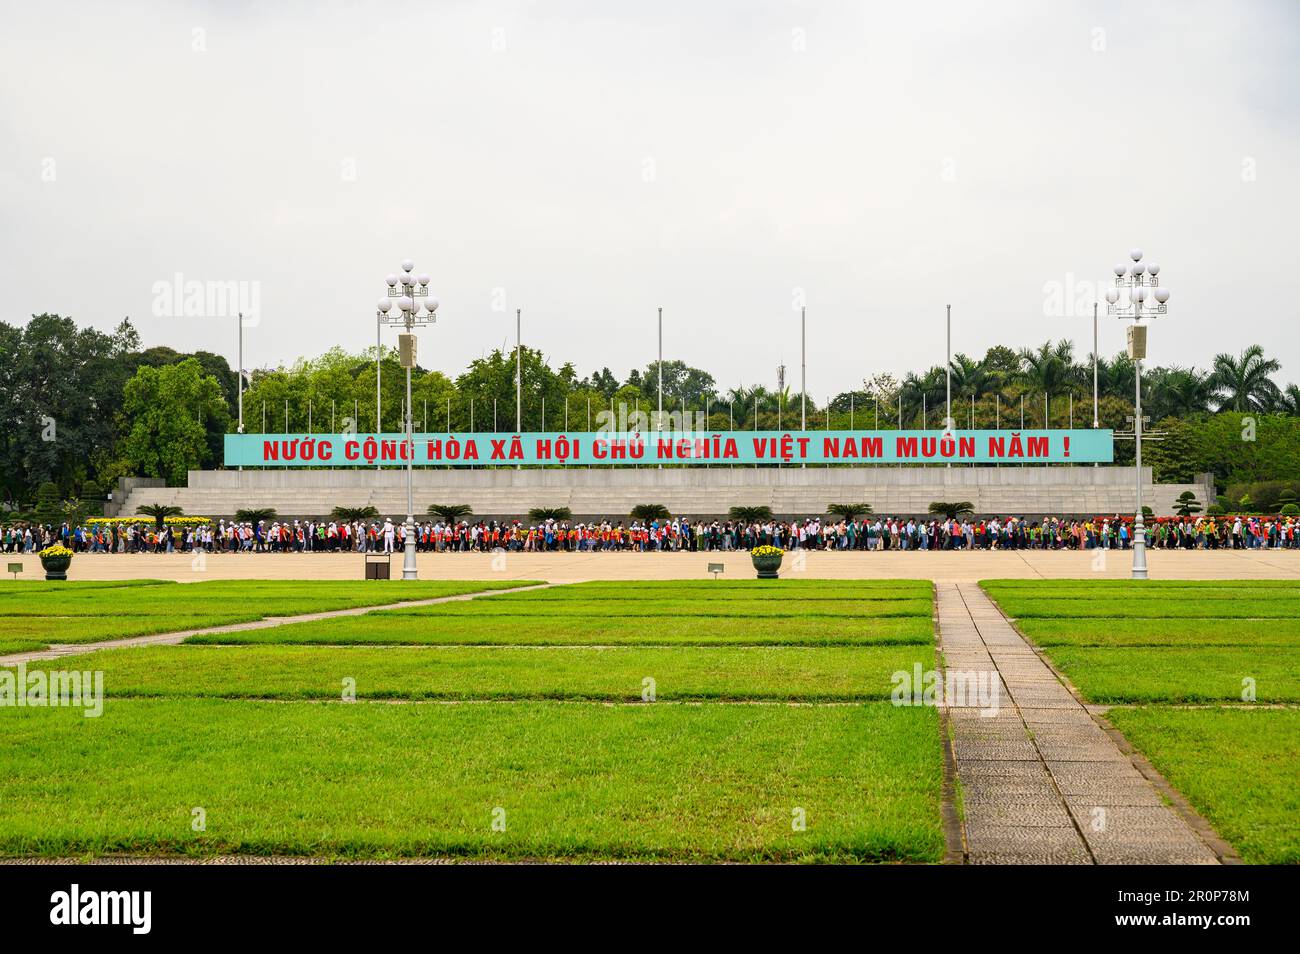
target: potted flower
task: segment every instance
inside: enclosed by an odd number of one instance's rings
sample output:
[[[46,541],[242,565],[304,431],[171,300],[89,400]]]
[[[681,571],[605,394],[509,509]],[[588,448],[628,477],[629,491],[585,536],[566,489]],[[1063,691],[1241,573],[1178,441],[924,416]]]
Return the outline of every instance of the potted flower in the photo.
[[[753,565],[757,572],[757,579],[777,579],[785,550],[778,547],[764,545],[753,548],[750,552]]]
[[[45,572],[45,580],[66,581],[68,571],[74,552],[58,543],[39,551],[38,555]]]

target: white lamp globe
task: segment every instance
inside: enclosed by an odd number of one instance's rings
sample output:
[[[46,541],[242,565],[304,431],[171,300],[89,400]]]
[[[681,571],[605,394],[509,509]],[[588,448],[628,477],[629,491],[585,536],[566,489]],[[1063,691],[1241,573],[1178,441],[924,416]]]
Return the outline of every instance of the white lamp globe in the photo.
[[[1129,253],[1131,258],[1135,263],[1142,259],[1144,252],[1139,248],[1132,248]]]
[[[394,274],[389,274],[386,278],[386,283],[391,287],[396,287],[398,280],[398,276]]]
[[[1118,301],[1119,295],[1118,290],[1112,288],[1107,291],[1105,296],[1108,303],[1113,305]]]
[[[418,276],[417,280],[418,284],[423,285],[428,285],[430,280],[430,276],[422,273]]]
[[[1134,277],[1140,276],[1145,272],[1145,267],[1142,263],[1138,262],[1131,266],[1130,271]]]
[[[410,312],[413,308],[413,301],[410,297],[404,296],[398,300],[398,305],[403,312]]]
[[[1147,266],[1148,273],[1153,277],[1159,274],[1161,267],[1158,263],[1149,263]]]
[[[425,303],[426,308],[431,313],[435,313],[439,305],[439,301],[435,298],[428,298]]]
[[[1116,277],[1124,277],[1128,267],[1123,264],[1117,264],[1113,267],[1113,271]]]
[[[412,260],[407,259],[402,261],[401,266],[404,272],[409,272],[413,270],[414,264]]]
[[[1133,289],[1132,296],[1136,301],[1141,302],[1145,300],[1147,296],[1147,290],[1144,286]]]
[[[390,310],[391,302],[389,299],[380,299],[377,304],[378,310],[382,313],[386,313]]]
[[[1155,290],[1154,295],[1155,300],[1162,305],[1170,299],[1170,293],[1168,289],[1163,287],[1160,287]]]

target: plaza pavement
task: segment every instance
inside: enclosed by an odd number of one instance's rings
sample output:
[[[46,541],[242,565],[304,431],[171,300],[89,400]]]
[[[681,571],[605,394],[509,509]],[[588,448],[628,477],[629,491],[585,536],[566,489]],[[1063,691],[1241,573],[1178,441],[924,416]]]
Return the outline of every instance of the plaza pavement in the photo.
[[[1118,550],[1027,551],[847,552],[788,551],[781,573],[789,579],[920,579],[955,582],[1003,578],[1036,578],[1121,579],[1130,576],[1132,553]],[[559,584],[595,580],[662,580],[708,578],[708,564],[723,563],[722,580],[752,579],[755,574],[747,552],[714,553],[555,553],[427,553],[418,555],[419,577],[426,580],[485,580],[530,579]],[[201,560],[185,554],[82,554],[75,555],[68,576],[73,580],[161,579],[188,582],[217,579],[364,579],[363,557],[359,554],[206,554]],[[1151,579],[1300,579],[1300,550],[1190,551],[1149,550],[1148,560]],[[4,563],[23,562],[22,580],[44,578],[37,556],[6,555]],[[395,552],[390,566],[393,579],[401,578],[402,556]]]

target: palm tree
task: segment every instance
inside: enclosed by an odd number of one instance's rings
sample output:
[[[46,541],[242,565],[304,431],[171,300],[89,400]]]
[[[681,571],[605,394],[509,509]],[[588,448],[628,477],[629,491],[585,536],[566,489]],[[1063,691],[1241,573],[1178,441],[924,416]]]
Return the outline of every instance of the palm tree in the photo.
[[[1119,398],[1132,404],[1135,393],[1135,364],[1127,354],[1122,352],[1112,360],[1108,360],[1103,357],[1098,359],[1098,382],[1100,395]]]
[[[163,530],[165,518],[183,515],[183,509],[177,506],[156,504],[138,505],[136,513],[140,515],[149,516],[155,518],[156,530]]]
[[[465,504],[432,504],[426,509],[428,514],[437,516],[444,524],[452,524],[461,518],[472,514],[472,506]]]
[[[1000,390],[1002,385],[1001,375],[994,372],[982,361],[973,359],[962,353],[957,353],[953,358],[951,366],[953,393],[968,400],[972,398],[978,399]]]
[[[259,508],[246,508],[238,509],[235,514],[235,518],[238,522],[255,524],[275,519],[277,512],[275,508],[263,507]]]
[[[917,423],[928,425],[931,413],[938,412],[942,421],[946,388],[946,374],[942,367],[935,366],[920,375],[910,371],[905,377],[900,388],[903,408],[903,424]]]
[[[379,516],[379,511],[373,506],[368,505],[359,507],[335,506],[331,512],[331,517],[336,520],[341,520],[349,523]]]
[[[872,514],[874,510],[870,504],[864,503],[833,503],[828,506],[827,513],[851,521],[855,520],[860,516]]]
[[[952,502],[936,501],[929,505],[928,512],[937,515],[942,515],[949,519],[953,519],[959,515],[974,514],[973,503],[968,501]]]
[[[1300,385],[1292,383],[1287,385],[1281,394],[1278,403],[1278,408],[1280,412],[1293,416],[1300,416]]]
[[[729,518],[736,521],[751,523],[772,519],[773,513],[770,506],[760,505],[758,506],[734,506],[729,509]]]
[[[1175,367],[1155,369],[1148,377],[1149,387],[1148,401],[1151,409],[1151,417],[1156,420],[1168,417],[1188,417],[1208,412],[1215,397],[1215,389],[1209,375],[1194,368]]]
[[[662,520],[670,518],[671,514],[667,507],[661,504],[640,504],[633,507],[630,513],[631,517],[642,521],[655,520]]]
[[[544,522],[548,520],[557,521],[562,521],[571,519],[573,515],[569,507],[537,507],[529,510],[528,515],[530,519],[535,522]]]
[[[1262,346],[1253,345],[1245,349],[1237,359],[1225,352],[1215,356],[1211,377],[1213,386],[1219,395],[1220,405],[1219,410],[1231,410],[1240,412],[1268,410],[1282,395],[1270,375],[1280,370],[1281,365],[1277,360],[1265,358]]]
[[[1070,389],[1071,383],[1077,378],[1076,367],[1073,362],[1073,344],[1063,340],[1054,345],[1049,341],[1035,349],[1024,349],[1019,353],[1021,364],[1020,380],[1032,390],[1043,395],[1045,400],[1045,416],[1050,422],[1050,402],[1052,398],[1066,394]]]

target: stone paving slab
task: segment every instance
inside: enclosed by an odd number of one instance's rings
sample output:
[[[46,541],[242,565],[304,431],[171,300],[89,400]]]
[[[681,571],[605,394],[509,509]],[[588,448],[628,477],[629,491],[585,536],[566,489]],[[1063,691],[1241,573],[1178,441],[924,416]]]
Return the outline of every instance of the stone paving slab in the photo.
[[[965,859],[972,864],[1215,864],[1221,859],[1158,791],[976,584],[960,582],[937,585],[939,636],[947,686],[957,673],[998,671],[996,714],[989,714],[969,700],[948,709],[955,769],[963,791]]]

